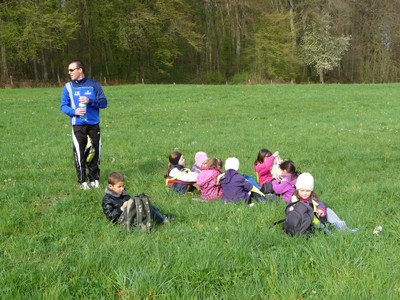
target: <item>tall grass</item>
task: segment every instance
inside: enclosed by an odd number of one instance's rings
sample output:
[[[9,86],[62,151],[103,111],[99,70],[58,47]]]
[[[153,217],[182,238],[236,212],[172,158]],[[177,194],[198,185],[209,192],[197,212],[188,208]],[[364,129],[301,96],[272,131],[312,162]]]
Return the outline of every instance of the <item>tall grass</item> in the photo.
[[[101,189],[86,191],[78,189],[72,155],[71,130],[68,119],[59,109],[61,89],[24,89],[0,91],[2,114],[0,125],[1,141],[0,200],[0,294],[3,299],[230,299],[396,299],[400,297],[399,217],[398,164],[400,160],[399,133],[400,88],[398,84],[379,85],[307,85],[229,86],[149,85],[104,87],[110,106],[102,112],[101,125],[103,145]],[[202,203],[191,200],[197,194],[178,196],[166,190],[163,178],[169,152],[176,148],[184,153],[188,165],[192,165],[195,152],[203,151],[223,159],[235,155],[240,161],[240,172],[255,176],[252,165],[260,148],[280,151],[282,157],[294,160],[300,170],[311,172],[316,180],[316,193],[352,227],[361,228],[357,233],[336,232],[332,237],[318,233],[309,239],[288,237],[280,228],[270,224],[282,218],[285,205],[281,203],[258,204],[251,208],[244,205],[223,205],[219,202]],[[169,226],[159,226],[149,235],[138,232],[127,233],[107,222],[101,209],[101,201],[106,183],[106,175],[112,171],[119,171],[126,175],[127,189],[132,195],[144,191],[163,212],[175,214],[177,218]],[[384,226],[380,235],[372,234],[376,225]]]

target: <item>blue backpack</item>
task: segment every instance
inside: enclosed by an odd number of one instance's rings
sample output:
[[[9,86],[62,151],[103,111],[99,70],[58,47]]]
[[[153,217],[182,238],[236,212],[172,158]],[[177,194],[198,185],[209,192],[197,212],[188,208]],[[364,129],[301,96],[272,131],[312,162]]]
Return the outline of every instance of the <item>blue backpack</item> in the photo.
[[[260,190],[260,187],[256,180],[252,177],[246,174],[243,174],[243,177],[248,181],[254,186],[258,189]]]

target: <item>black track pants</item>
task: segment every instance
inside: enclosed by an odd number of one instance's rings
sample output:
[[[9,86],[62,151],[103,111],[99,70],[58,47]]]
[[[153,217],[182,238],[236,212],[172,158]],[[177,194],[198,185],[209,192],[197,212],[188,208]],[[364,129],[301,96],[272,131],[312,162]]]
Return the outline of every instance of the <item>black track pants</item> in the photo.
[[[100,179],[100,167],[101,145],[101,141],[100,128],[98,124],[96,125],[73,125],[72,132],[73,150],[75,162],[75,166],[79,183],[87,182],[87,178],[90,182]],[[95,150],[93,158],[91,162],[87,163],[86,162],[85,150],[87,143],[88,136],[90,138],[93,146]],[[89,171],[86,174],[86,168]]]

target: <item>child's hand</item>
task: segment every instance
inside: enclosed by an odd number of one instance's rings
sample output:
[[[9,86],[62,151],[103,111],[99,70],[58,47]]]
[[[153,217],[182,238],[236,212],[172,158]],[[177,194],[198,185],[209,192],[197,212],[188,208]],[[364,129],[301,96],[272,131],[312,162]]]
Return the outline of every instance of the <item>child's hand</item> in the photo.
[[[275,157],[279,156],[279,151],[277,151],[271,155],[273,155]]]
[[[323,217],[325,213],[324,210],[320,209],[317,209],[316,212],[317,216],[321,218],[322,217]]]
[[[128,201],[125,201],[121,207],[121,209],[123,209],[127,207]]]

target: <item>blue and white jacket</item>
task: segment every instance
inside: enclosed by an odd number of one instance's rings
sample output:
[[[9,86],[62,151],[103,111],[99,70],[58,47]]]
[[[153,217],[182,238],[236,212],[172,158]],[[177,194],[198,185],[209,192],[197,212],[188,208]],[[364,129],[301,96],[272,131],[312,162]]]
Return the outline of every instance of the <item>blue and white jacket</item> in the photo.
[[[100,123],[100,116],[99,109],[107,107],[107,100],[102,89],[100,84],[96,81],[86,77],[80,80],[71,81],[66,84],[63,89],[60,108],[62,112],[69,116],[71,125],[95,125]],[[80,95],[89,97],[89,102],[87,105],[86,110],[87,120],[83,120],[78,116],[75,115],[75,111],[79,106],[79,97]]]

